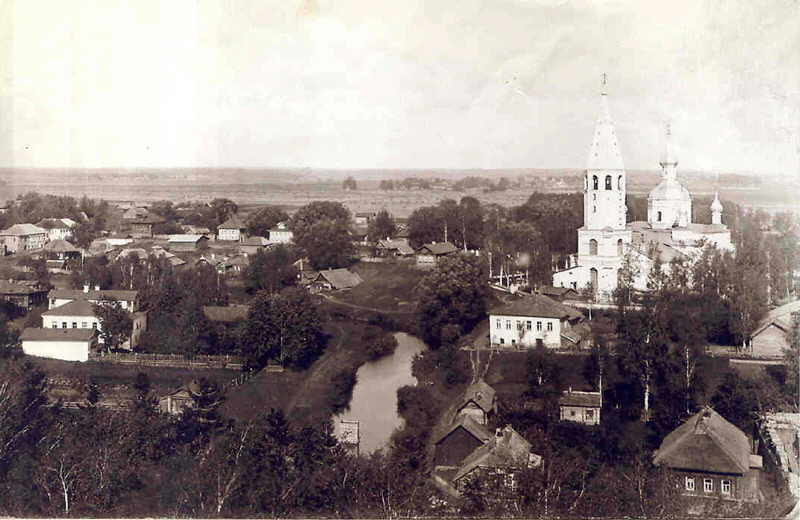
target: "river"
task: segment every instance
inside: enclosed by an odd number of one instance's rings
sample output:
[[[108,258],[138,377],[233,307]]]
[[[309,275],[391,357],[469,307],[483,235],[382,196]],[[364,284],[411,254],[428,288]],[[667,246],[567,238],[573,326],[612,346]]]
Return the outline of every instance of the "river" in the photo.
[[[426,349],[425,344],[417,338],[405,333],[396,333],[397,347],[393,354],[364,364],[357,370],[357,382],[354,388],[349,409],[334,418],[335,427],[338,434],[341,420],[360,421],[360,454],[368,454],[385,446],[395,429],[403,425],[403,420],[397,413],[397,391],[401,386],[416,385],[417,381],[412,375],[412,361],[415,355]]]

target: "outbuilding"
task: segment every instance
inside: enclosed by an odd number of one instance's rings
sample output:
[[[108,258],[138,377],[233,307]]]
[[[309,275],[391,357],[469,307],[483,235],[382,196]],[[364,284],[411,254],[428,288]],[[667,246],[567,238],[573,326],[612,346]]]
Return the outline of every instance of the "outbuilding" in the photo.
[[[70,361],[86,362],[89,358],[89,353],[97,346],[97,338],[94,329],[71,328],[67,329],[25,328],[20,337],[24,353],[33,356]]]

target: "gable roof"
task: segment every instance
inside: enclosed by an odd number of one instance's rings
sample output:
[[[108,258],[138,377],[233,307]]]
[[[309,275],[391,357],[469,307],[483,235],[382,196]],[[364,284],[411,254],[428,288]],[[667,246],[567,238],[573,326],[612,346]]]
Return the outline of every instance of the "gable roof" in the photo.
[[[207,319],[215,322],[232,323],[245,320],[247,317],[249,310],[249,306],[245,305],[229,305],[227,306],[203,306],[202,310]]]
[[[80,250],[75,247],[67,241],[62,239],[56,239],[58,240],[53,240],[44,245],[44,251],[59,253],[80,253]]]
[[[466,389],[460,405],[459,410],[471,402],[473,402],[482,410],[487,413],[492,410],[495,400],[496,391],[482,379],[479,379],[478,381],[472,384]]]
[[[42,218],[36,225],[39,227],[46,229],[69,229],[69,226],[65,223],[63,219],[49,218]]]
[[[201,234],[174,234],[169,236],[168,241],[170,243],[197,243],[199,240],[204,239],[208,240],[208,238]]]
[[[234,213],[222,224],[218,226],[218,229],[235,229],[239,230],[246,229],[247,226],[242,222],[238,215]]]
[[[359,275],[344,268],[337,269],[320,270],[316,279],[317,280],[323,279],[329,283],[336,289],[352,288],[360,284],[363,280]]]
[[[417,254],[431,254],[437,256],[439,256],[453,253],[459,251],[452,243],[448,242],[437,242],[435,243],[429,243],[422,246],[417,250]]]
[[[744,474],[750,467],[750,445],[747,437],[742,431],[719,415],[711,407],[706,406],[665,437],[654,456],[654,464],[676,468],[721,473]]]
[[[485,444],[477,448],[464,459],[452,480],[457,481],[470,473],[478,467],[495,468],[504,468],[511,467],[519,469],[530,466],[538,466],[541,462],[541,456],[531,453],[531,444],[515,431],[511,426],[507,425],[494,436]]]
[[[569,390],[564,392],[563,392],[559,399],[559,404],[566,406],[573,406],[595,408],[600,408],[602,401],[600,392],[586,392]]]
[[[492,309],[490,315],[501,315],[531,317],[565,319],[572,319],[582,317],[582,314],[578,311],[560,303],[544,295],[535,294],[533,295],[520,297],[510,302]]]
[[[42,316],[80,316],[91,317],[95,316],[94,309],[91,303],[83,299],[78,299],[51,309],[42,313]]]
[[[86,292],[79,289],[52,289],[48,294],[48,299],[99,300],[105,297],[106,298],[119,301],[134,301],[138,295],[138,291],[132,290],[90,290]]]
[[[37,226],[27,223],[22,224],[15,224],[4,230],[0,231],[0,235],[22,236],[26,236],[36,234],[45,234],[48,232],[46,230]]]
[[[376,246],[378,249],[395,250],[403,255],[410,255],[414,253],[414,251],[409,244],[407,239],[403,238],[395,238],[393,239],[387,239],[379,240]]]
[[[791,326],[792,314],[800,311],[800,299],[783,305],[769,311],[759,323],[755,330],[750,336],[754,337],[759,334],[768,327],[773,324],[787,332]]]
[[[94,329],[86,328],[70,328],[66,329],[62,328],[58,329],[48,328],[34,328],[30,327],[24,329],[20,337],[21,341],[89,341],[95,334]]]
[[[252,236],[247,238],[240,242],[239,247],[246,246],[255,246],[264,247],[271,244],[271,243],[267,238],[258,236]]]
[[[471,417],[467,415],[460,415],[451,425],[447,430],[436,439],[435,443],[438,444],[456,430],[462,428],[482,443],[488,442],[492,437],[491,433],[486,428]]]
[[[562,297],[566,294],[571,292],[577,294],[576,290],[570,287],[561,287],[549,286],[545,286],[541,288],[541,294],[549,297],[554,296],[558,297]]]

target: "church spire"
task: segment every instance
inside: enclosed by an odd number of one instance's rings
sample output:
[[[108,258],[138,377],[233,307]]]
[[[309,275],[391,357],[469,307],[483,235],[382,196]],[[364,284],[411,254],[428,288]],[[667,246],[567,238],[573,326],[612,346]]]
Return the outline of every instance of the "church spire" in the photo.
[[[677,154],[673,140],[670,121],[665,124],[665,146],[659,163],[662,168],[662,177],[665,179],[670,179],[675,180],[677,177],[676,169],[678,164]]]
[[[587,170],[624,170],[624,166],[617,142],[614,123],[611,117],[607,99],[607,75],[604,73],[602,77],[601,90],[601,106],[600,114],[596,122],[594,135],[587,162]]]

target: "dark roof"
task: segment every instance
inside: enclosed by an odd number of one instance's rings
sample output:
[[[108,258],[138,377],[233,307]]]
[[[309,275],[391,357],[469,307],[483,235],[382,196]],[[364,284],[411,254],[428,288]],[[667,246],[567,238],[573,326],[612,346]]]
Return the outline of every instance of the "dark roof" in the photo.
[[[57,253],[80,253],[80,250],[75,247],[67,241],[62,239],[56,239],[58,240],[53,240],[44,245],[44,249],[45,251]]]
[[[414,251],[409,244],[407,239],[404,238],[396,239],[387,239],[379,240],[376,246],[378,249],[395,250],[404,255],[410,255],[414,253]]]
[[[91,303],[86,300],[78,299],[51,309],[42,313],[42,316],[95,316],[94,309]]]
[[[358,212],[354,214],[357,217],[374,217],[378,214],[375,212]]]
[[[202,309],[204,314],[210,321],[230,323],[246,320],[249,310],[249,306],[245,305],[230,305],[226,306],[203,306]]]
[[[245,246],[266,246],[270,244],[270,241],[266,238],[258,236],[253,236],[247,238],[240,243],[238,247]]]
[[[418,254],[432,254],[436,256],[444,255],[453,253],[459,251],[452,243],[448,242],[437,242],[423,245],[417,251]]]
[[[601,408],[601,396],[600,392],[565,391],[559,399],[559,405],[595,408]]]
[[[665,437],[654,456],[654,464],[674,468],[721,473],[744,474],[750,467],[750,445],[747,436],[739,429],[716,413],[711,407],[706,406]]]
[[[477,448],[464,459],[454,477],[453,482],[460,479],[479,467],[490,468],[514,468],[518,469],[538,466],[541,462],[541,457],[531,453],[531,444],[515,431],[511,426],[507,425],[494,436],[489,442]]]
[[[323,279],[329,283],[336,289],[352,288],[358,285],[363,281],[359,275],[344,268],[337,269],[320,270],[316,279],[316,280]]]
[[[459,428],[462,428],[472,435],[482,443],[488,442],[492,438],[492,434],[482,425],[476,421],[471,417],[467,415],[461,415],[450,425],[452,426],[436,439],[435,443],[438,444],[453,432]]]
[[[52,289],[47,296],[51,299],[73,299],[96,300],[104,298],[121,301],[132,301],[136,299],[139,291],[131,290],[90,290],[86,292],[80,289]]]
[[[486,413],[490,412],[493,408],[496,393],[495,390],[482,379],[479,379],[477,382],[472,384],[466,389],[460,405],[459,410],[471,402],[473,402]]]
[[[247,226],[241,221],[237,214],[232,214],[225,222],[218,227],[218,229],[237,229],[239,230],[246,229]]]
[[[567,293],[571,292],[577,294],[577,292],[574,288],[566,287],[545,286],[541,288],[541,294],[548,296],[552,296],[563,297]]]
[[[796,300],[771,310],[762,319],[751,336],[756,336],[769,326],[774,324],[783,330],[788,331],[791,325],[792,314],[800,311],[800,300]]]
[[[0,280],[0,294],[15,294],[20,295],[40,293],[46,290],[37,285],[32,285],[4,280]]]
[[[495,315],[521,316],[532,317],[566,319],[576,318],[583,315],[578,312],[546,296],[545,295],[533,295],[520,297],[504,305],[492,309],[490,314]]]
[[[84,328],[69,328],[65,329],[43,328],[25,328],[19,338],[23,341],[60,341],[64,340],[75,341],[87,341],[93,337],[95,333],[94,329]]]

